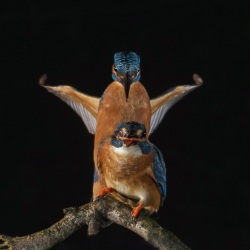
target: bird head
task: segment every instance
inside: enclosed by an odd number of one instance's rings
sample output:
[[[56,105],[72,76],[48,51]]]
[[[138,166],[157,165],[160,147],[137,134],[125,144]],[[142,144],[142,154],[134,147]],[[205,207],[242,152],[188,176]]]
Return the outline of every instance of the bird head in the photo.
[[[114,132],[114,136],[116,140],[122,141],[124,146],[128,147],[132,145],[136,145],[140,142],[146,141],[146,130],[145,125],[140,123],[131,121],[132,122],[125,122],[121,123],[117,126],[117,130]]]
[[[140,57],[134,52],[120,52],[114,54],[114,63],[112,67],[112,76],[113,80],[120,82],[124,87],[125,91],[126,99],[128,99],[128,97],[130,86],[133,82],[139,81],[140,77]]]

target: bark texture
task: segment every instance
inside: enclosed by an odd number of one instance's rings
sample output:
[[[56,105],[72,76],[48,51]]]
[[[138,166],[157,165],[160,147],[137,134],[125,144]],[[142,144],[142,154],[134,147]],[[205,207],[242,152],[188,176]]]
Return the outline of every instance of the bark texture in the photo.
[[[106,195],[106,196],[87,204],[77,208],[70,208],[64,209],[64,217],[59,221],[48,228],[30,235],[19,237],[12,237],[4,235],[0,235],[0,250],[4,249],[11,250],[42,250],[49,249],[56,244],[64,240],[84,225],[88,223],[88,233],[92,235],[98,233],[101,226],[104,227],[108,225],[112,222],[116,223],[134,232],[139,235],[158,249],[167,250],[175,250],[190,249],[172,233],[163,228],[151,218],[149,216],[146,211],[141,211],[137,219],[133,219],[131,215],[131,207],[118,201],[111,195]]]

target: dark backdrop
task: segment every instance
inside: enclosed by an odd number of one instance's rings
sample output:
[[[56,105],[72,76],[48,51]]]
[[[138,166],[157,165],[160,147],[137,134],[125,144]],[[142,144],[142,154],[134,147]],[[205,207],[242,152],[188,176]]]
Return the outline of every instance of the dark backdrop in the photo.
[[[2,64],[1,70],[0,107],[1,114],[0,219],[0,233],[15,235],[24,235],[46,228],[61,218],[63,208],[81,205],[90,201],[92,188],[93,163],[92,158],[93,136],[88,133],[80,118],[64,103],[36,84],[42,73],[48,73],[48,85],[69,84],[90,95],[100,96],[111,80],[111,68],[114,52],[129,50],[137,52],[141,57],[142,76],[141,81],[148,90],[150,97],[156,97],[172,86],[192,83],[192,73],[199,73],[204,80],[204,85],[190,94],[170,110],[157,130],[151,137],[151,141],[161,149],[167,165],[168,195],[164,205],[160,211],[159,223],[174,233],[193,249],[249,249],[249,173],[248,150],[249,118],[249,52],[246,47],[249,43],[250,23],[247,19],[247,8],[231,1],[213,3],[209,1],[197,4],[193,1],[113,1],[86,3],[82,1],[32,1],[10,2],[6,8],[1,7],[1,43],[0,52]],[[88,237],[84,228],[52,249],[153,249],[139,237],[117,225],[112,225],[94,237]]]

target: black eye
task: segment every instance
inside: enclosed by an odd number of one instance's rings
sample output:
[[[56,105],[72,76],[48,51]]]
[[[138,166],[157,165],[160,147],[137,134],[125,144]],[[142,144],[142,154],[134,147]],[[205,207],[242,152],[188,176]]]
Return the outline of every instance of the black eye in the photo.
[[[146,132],[143,132],[142,135],[142,137],[145,137],[146,136]]]
[[[114,71],[117,72],[117,68],[114,68]]]

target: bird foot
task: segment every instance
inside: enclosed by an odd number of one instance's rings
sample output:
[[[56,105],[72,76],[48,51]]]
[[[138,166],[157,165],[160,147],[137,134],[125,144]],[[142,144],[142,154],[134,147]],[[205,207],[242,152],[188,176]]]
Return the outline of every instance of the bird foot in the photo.
[[[101,197],[109,193],[111,193],[115,190],[113,188],[105,187],[101,189],[98,194],[97,199],[100,197]]]
[[[133,218],[136,218],[139,214],[139,213],[142,209],[144,204],[142,203],[144,202],[141,203],[136,207],[133,208],[132,213],[131,213]]]

